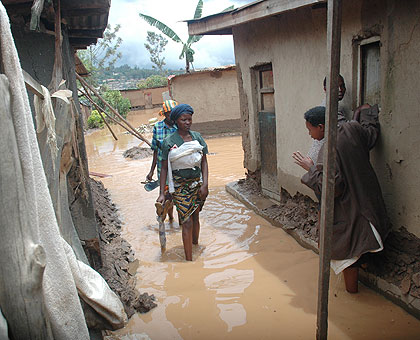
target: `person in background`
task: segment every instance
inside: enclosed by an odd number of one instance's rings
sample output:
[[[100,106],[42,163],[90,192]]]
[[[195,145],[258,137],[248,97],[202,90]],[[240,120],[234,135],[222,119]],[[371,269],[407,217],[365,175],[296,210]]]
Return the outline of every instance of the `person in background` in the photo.
[[[207,158],[208,150],[207,145],[200,133],[191,130],[193,108],[187,104],[180,104],[172,109],[170,116],[171,120],[175,122],[178,129],[170,136],[165,139],[162,144],[162,166],[160,178],[160,194],[156,203],[163,203],[165,199],[165,186],[168,177],[169,192],[172,196],[178,212],[179,222],[182,227],[182,234],[185,256],[187,261],[192,261],[192,245],[198,243],[200,229],[199,214],[203,206],[208,193],[208,169]]]
[[[390,226],[379,183],[369,159],[369,152],[374,146],[379,134],[378,105],[371,107],[367,103],[357,110],[358,121],[354,120],[340,124],[337,129],[337,143],[336,148],[334,218],[332,232],[331,266],[336,274],[343,272],[347,292],[358,293],[358,267],[361,263],[360,257],[365,253],[382,251],[385,239],[390,231]],[[312,189],[317,197],[321,198],[323,170],[323,152],[324,146],[322,146],[316,164],[310,164],[306,158],[294,153],[293,157],[296,163],[308,171],[301,179],[302,183]],[[325,107],[318,106],[311,109],[304,114],[307,128],[311,137],[317,140],[323,140],[325,129]]]
[[[338,124],[340,124],[347,121],[344,110],[344,108],[340,103],[344,97],[346,90],[345,82],[343,76],[339,74],[338,85],[338,98],[339,102],[338,113],[337,112],[338,118]],[[313,139],[311,146],[307,154],[306,159],[309,164],[314,164],[317,160],[319,151],[324,143],[324,139],[320,140]],[[326,95],[326,76],[323,81],[323,86],[324,92]],[[324,98],[320,105],[326,107],[326,99],[324,95]],[[298,150],[297,153],[301,153]]]
[[[164,119],[158,122],[154,125],[153,132],[152,142],[153,158],[150,170],[146,178],[147,181],[152,181],[154,171],[157,165],[157,175],[159,180],[161,171],[162,163],[162,143],[165,138],[173,134],[177,129],[170,117],[171,110],[178,104],[176,101],[170,100],[165,100],[159,113],[160,115],[165,117]],[[162,205],[167,201],[166,206],[164,218],[168,213],[170,222],[174,220],[173,213],[173,206],[171,203],[171,197],[166,190],[166,197],[165,202],[162,202]],[[163,214],[164,207],[162,206],[156,206],[158,214]]]

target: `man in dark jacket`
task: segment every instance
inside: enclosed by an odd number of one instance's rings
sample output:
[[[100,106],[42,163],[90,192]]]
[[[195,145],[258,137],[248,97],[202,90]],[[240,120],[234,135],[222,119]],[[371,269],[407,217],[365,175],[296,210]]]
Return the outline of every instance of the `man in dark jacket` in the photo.
[[[379,134],[378,107],[365,105],[355,116],[359,121],[353,120],[339,125],[337,129],[337,146],[335,186],[334,217],[332,240],[331,266],[337,274],[343,271],[347,291],[351,293],[357,293],[358,268],[356,263],[362,255],[368,252],[377,252],[383,250],[383,243],[389,232],[389,223],[380,187],[378,180],[369,160],[369,152],[374,146]],[[323,170],[323,147],[322,147],[315,165],[308,166],[300,153],[293,154],[296,163],[308,171],[302,178],[302,183],[311,188],[319,199],[321,195]],[[306,126],[312,138],[321,140],[324,136],[325,120],[325,107],[315,107],[305,113]]]

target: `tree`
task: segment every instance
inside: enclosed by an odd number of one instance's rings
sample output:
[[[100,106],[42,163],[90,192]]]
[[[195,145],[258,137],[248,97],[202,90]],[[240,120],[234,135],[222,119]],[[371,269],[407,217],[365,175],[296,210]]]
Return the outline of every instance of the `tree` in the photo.
[[[117,51],[123,41],[117,34],[121,26],[118,23],[113,30],[111,25],[108,25],[103,35],[103,38],[99,39],[96,45],[91,45],[85,50],[79,50],[77,53],[79,57],[91,75],[89,81],[93,85],[97,86],[99,74],[108,69],[114,66],[116,61],[121,58],[121,53]]]
[[[140,17],[146,21],[150,25],[155,27],[168,37],[174,41],[183,45],[183,47],[179,59],[185,58],[186,64],[186,72],[188,73],[192,64],[194,60],[194,51],[191,47],[192,44],[199,41],[202,37],[202,35],[190,35],[187,42],[183,42],[177,34],[173,30],[163,23],[156,19],[150,16],[140,13],[139,12]],[[199,0],[194,13],[194,19],[200,18],[202,14],[203,0]]]
[[[119,90],[106,90],[102,95],[105,101],[106,101],[115,109],[116,109],[121,116],[126,117],[131,108],[131,104],[128,98],[123,98]],[[109,114],[114,115],[109,108],[105,108],[105,109]],[[103,106],[102,104],[101,102],[101,106]]]
[[[142,89],[152,88],[157,87],[162,87],[167,85],[167,78],[162,76],[156,75],[152,75],[146,79],[141,81],[137,84],[137,88]]]
[[[147,35],[147,41],[144,45],[150,54],[150,59],[153,64],[152,68],[158,70],[162,75],[163,71],[163,67],[166,65],[164,57],[161,57],[162,52],[163,53],[168,42],[168,40],[160,34],[155,33],[148,30]]]

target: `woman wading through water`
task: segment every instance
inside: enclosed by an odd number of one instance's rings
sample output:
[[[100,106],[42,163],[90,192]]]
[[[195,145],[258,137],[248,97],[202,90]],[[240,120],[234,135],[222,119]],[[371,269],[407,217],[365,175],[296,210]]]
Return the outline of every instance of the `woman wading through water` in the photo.
[[[185,256],[187,261],[192,261],[192,245],[198,243],[200,229],[199,214],[203,206],[208,193],[208,165],[206,156],[208,153],[207,145],[202,137],[200,133],[190,130],[192,122],[193,109],[190,105],[184,104],[180,104],[171,109],[170,119],[175,122],[178,128],[173,134],[165,139],[162,144],[162,166],[160,178],[160,194],[157,200],[157,204],[163,204],[165,200],[165,191],[166,181],[168,177],[169,192],[172,196],[179,215],[179,222],[182,227],[182,234]]]

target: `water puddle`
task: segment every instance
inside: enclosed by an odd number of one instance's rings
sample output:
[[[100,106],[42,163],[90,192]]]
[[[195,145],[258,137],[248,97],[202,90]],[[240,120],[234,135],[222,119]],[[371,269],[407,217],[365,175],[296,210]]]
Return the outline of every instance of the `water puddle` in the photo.
[[[121,155],[127,148],[139,145],[139,141],[115,128],[120,140],[114,142],[107,131],[97,131],[87,136],[86,141],[90,171],[112,175],[101,179],[119,208],[124,224],[122,236],[132,245],[139,263],[136,274],[138,290],[155,295],[158,307],[146,314],[135,314],[124,329],[115,332],[115,336],[146,334],[152,339],[315,339],[316,323],[318,264],[318,256],[311,251],[304,249],[280,229],[274,227],[225,192],[224,184],[244,177],[241,136],[210,138],[206,139],[209,146],[209,175],[210,193],[200,217],[201,229],[199,244],[193,248],[193,262],[185,262],[179,223],[166,223],[167,237],[167,250],[162,254],[160,250],[154,206],[159,191],[146,192],[141,184],[150,168],[151,158],[140,160],[127,160]],[[361,285],[359,295],[346,294],[343,279],[332,274],[330,284],[329,335],[331,339],[418,339],[420,335],[420,322],[381,296]],[[135,126],[147,122],[158,110],[152,110],[145,113],[132,114],[129,119]]]

